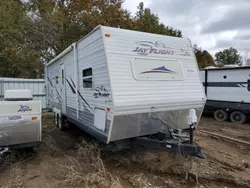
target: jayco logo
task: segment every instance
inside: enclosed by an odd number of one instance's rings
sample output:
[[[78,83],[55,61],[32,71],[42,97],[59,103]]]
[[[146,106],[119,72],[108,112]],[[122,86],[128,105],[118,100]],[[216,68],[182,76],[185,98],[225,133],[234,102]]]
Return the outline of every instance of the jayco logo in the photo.
[[[31,111],[33,110],[28,106],[20,105],[20,107],[18,111],[18,112],[22,112]]]
[[[138,54],[142,55],[155,54],[159,54],[172,55],[174,54],[174,50],[173,52],[172,48],[168,47],[163,43],[158,41],[154,42],[146,41],[139,41],[135,43],[137,44],[144,47],[135,47],[137,48],[132,51],[135,52]]]
[[[163,43],[158,41],[154,42],[146,41],[139,41],[135,43],[141,46],[140,47],[136,47],[133,51],[140,55],[144,55],[146,56],[150,54],[155,54],[170,55],[174,55],[174,52],[177,55],[186,56],[190,56],[190,52],[187,49],[183,48],[180,49],[178,53],[178,51],[174,51],[172,48],[167,46]],[[191,46],[187,45],[188,48],[191,48],[189,47]]]
[[[104,86],[100,86],[102,87],[98,87],[94,89],[94,94],[92,95],[96,98],[103,97],[109,97],[110,94],[109,93]]]
[[[181,52],[180,55],[183,56],[190,56],[190,52],[189,52],[186,50],[181,48]]]

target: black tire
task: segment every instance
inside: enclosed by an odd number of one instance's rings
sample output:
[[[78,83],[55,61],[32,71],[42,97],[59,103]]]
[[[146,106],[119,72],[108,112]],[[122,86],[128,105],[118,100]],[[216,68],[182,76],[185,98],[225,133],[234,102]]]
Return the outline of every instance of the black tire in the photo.
[[[25,152],[28,153],[35,153],[36,149],[36,147],[27,147],[26,149],[25,147]]]
[[[56,114],[55,117],[55,124],[58,129],[59,127],[59,122],[60,118],[58,114]]]
[[[60,129],[62,131],[64,129],[62,124],[62,120],[59,116],[57,113],[57,115],[56,118],[57,116],[56,121],[56,127]]]
[[[53,119],[53,123],[56,124],[56,116],[55,111],[53,116],[54,118]]]
[[[239,111],[234,111],[230,114],[230,118],[231,122],[232,122],[236,124],[241,124],[245,123],[247,118],[245,114],[243,112]]]
[[[62,125],[64,128],[64,130],[70,129],[71,128],[71,124],[67,119],[65,116],[63,119],[62,117]]]
[[[221,109],[219,109],[215,111],[214,114],[214,118],[218,121],[223,122],[221,121],[226,121],[228,118],[228,113],[225,111]]]
[[[60,118],[59,119],[58,129],[59,127],[60,131],[64,131],[67,130],[68,127],[67,128],[67,124],[68,126],[66,118],[65,117],[62,117]]]

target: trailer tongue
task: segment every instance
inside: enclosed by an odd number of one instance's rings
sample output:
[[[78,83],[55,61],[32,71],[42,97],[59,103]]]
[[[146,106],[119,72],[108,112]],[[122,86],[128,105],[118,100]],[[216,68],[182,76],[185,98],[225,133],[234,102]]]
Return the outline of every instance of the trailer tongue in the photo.
[[[171,140],[165,139],[167,140],[159,141],[159,140],[146,137],[139,137],[135,139],[133,144],[135,148],[139,148],[151,150],[157,150],[161,151],[174,152],[178,153],[183,156],[191,156],[200,158],[204,159],[206,156],[203,151],[201,147],[195,143],[189,143],[192,141],[188,140],[180,140],[182,141],[176,140]]]

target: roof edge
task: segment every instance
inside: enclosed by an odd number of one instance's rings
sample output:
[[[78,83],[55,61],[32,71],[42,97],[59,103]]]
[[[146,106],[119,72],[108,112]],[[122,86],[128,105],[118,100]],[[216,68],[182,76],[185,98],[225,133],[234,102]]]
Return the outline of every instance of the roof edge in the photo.
[[[198,69],[201,71],[207,70],[208,71],[213,71],[226,70],[241,69],[250,69],[250,66],[241,66],[239,67],[225,67],[213,68],[209,68],[205,69],[207,68]]]
[[[63,51],[58,55],[46,64],[45,66],[49,66],[56,62],[57,60],[61,58],[72,50],[74,46],[75,45],[79,43],[87,37],[97,30],[103,26],[101,25],[96,26],[91,32],[90,32],[79,40],[77,42],[73,43],[69,46]]]

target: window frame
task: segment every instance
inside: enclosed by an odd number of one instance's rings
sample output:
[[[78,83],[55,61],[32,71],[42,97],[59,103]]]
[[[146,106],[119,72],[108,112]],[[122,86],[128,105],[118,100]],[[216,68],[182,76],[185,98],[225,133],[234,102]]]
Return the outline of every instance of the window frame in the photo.
[[[61,69],[61,84],[64,85],[64,69]]]
[[[56,84],[59,84],[59,76],[55,76],[55,80]]]
[[[93,89],[93,71],[92,67],[89,67],[89,68],[83,69],[82,72],[82,78],[83,88],[86,89]],[[91,87],[85,87],[84,82],[86,80],[90,79],[91,77]],[[85,76],[84,75],[84,71],[88,70],[89,69],[91,70],[91,75]]]

